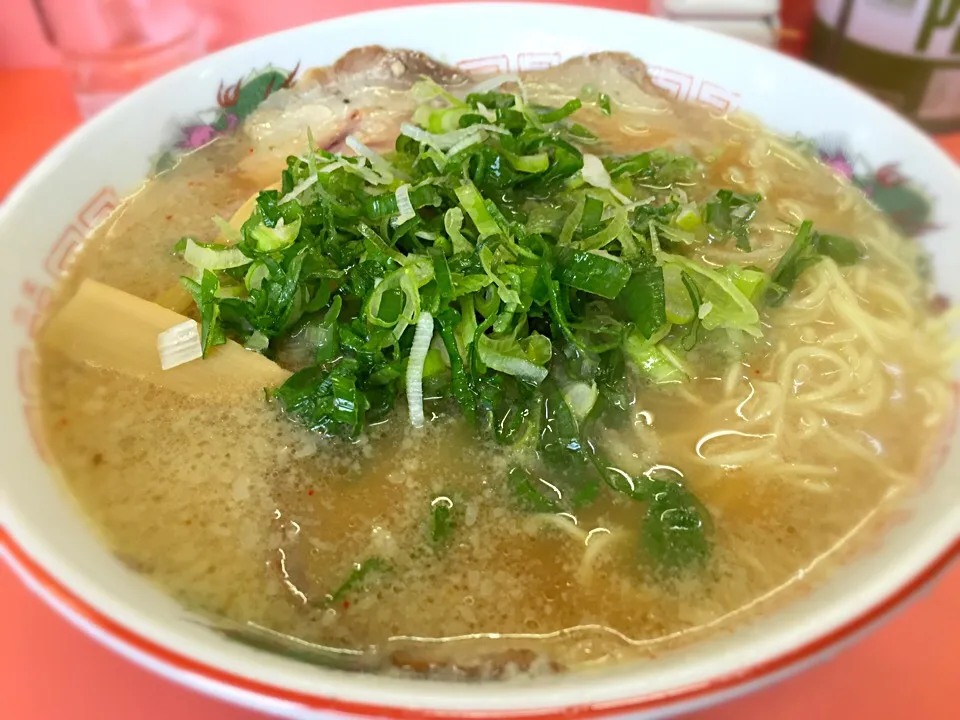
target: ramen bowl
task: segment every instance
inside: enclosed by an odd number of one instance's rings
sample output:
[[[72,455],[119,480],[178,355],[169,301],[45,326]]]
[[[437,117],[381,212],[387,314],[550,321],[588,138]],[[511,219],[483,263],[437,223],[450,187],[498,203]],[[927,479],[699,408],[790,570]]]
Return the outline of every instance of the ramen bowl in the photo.
[[[78,627],[132,660],[178,682],[235,703],[294,718],[352,715],[402,718],[655,716],[688,710],[741,693],[808,665],[869,628],[931,581],[960,552],[960,464],[951,423],[918,489],[899,504],[869,545],[824,582],[736,629],[638,663],[489,686],[365,675],[315,667],[236,643],[213,631],[107,551],[88,526],[54,472],[39,421],[34,338],[53,287],[84,237],[148,176],[231,128],[265,93],[295,81],[298,68],[327,65],[353,47],[370,44],[410,48],[479,74],[535,70],[584,53],[612,50],[633,53],[645,61],[656,84],[679,100],[711,106],[719,112],[746,110],[783,135],[805,137],[829,165],[865,189],[901,230],[929,251],[937,285],[948,300],[954,289],[948,280],[960,274],[960,223],[946,201],[960,195],[960,174],[952,161],[919,131],[871,98],[805,65],[736,40],[642,16],[562,6],[458,3],[357,15],[268,36],[204,58],[143,88],[79,129],[40,162],[0,207],[0,304],[8,321],[1,325],[0,392],[6,400],[0,413],[0,441],[7,467],[0,488],[0,552],[29,586]]]

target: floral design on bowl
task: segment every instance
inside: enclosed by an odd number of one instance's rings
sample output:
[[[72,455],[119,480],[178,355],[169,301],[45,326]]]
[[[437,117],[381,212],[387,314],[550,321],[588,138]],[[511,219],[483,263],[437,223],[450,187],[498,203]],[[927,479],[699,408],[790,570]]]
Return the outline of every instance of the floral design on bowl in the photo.
[[[932,223],[934,202],[928,192],[915,181],[901,173],[897,162],[889,162],[878,168],[871,167],[863,157],[852,151],[842,139],[834,137],[826,137],[814,142],[816,154],[827,166],[862,189],[865,193],[891,220],[904,235],[915,238],[937,227]]]
[[[217,106],[204,112],[193,122],[181,125],[177,129],[175,139],[164,148],[153,161],[153,173],[160,173],[173,167],[181,155],[207,145],[218,137],[231,131],[250,115],[260,104],[276,91],[293,86],[300,67],[298,62],[290,71],[270,65],[253,71],[246,76],[229,85],[221,81],[217,94]]]

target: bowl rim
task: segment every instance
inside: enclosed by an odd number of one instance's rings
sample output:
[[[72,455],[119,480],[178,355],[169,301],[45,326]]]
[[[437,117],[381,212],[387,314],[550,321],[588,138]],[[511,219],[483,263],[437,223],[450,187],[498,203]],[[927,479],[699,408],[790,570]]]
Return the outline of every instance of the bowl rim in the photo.
[[[944,548],[884,595],[880,595],[844,622],[752,665],[726,670],[700,682],[609,701],[523,710],[438,710],[398,705],[376,705],[288,688],[242,676],[178,652],[118,622],[76,593],[33,558],[28,550],[0,522],[0,554],[35,593],[60,614],[100,642],[167,677],[236,703],[251,697],[312,710],[392,718],[528,718],[535,720],[554,718],[559,713],[572,718],[596,718],[631,712],[667,711],[678,706],[706,702],[706,698],[748,690],[786,675],[789,671],[814,662],[891,615],[939,577],[960,555],[960,536],[944,538]],[[673,23],[647,15],[611,9],[552,3],[502,2],[430,2],[426,5],[405,6],[348,14],[265,35],[210,54],[145,85],[89,121],[80,125],[48,151],[0,202],[0,226],[10,208],[31,190],[92,126],[110,122],[111,116],[134,104],[153,86],[187,75],[216,57],[241,56],[254,44],[311,27],[361,23],[368,19],[419,13],[440,9],[477,12],[483,10],[561,12],[565,14],[606,15],[612,23],[618,17],[656,27]],[[724,43],[746,46],[817,77],[818,82],[838,85],[873,106],[871,112],[884,114],[946,164],[960,185],[960,169],[928,135],[861,90],[795,59],[735,38],[724,37]],[[686,27],[683,32],[716,35],[708,31]]]
[[[127,651],[127,656],[137,660],[145,657],[173,671],[199,680],[201,691],[217,687],[262,697],[284,704],[293,704],[314,711],[330,711],[352,716],[388,718],[392,720],[478,720],[491,719],[555,720],[559,712],[571,720],[590,720],[628,713],[656,711],[691,703],[726,692],[745,691],[787,675],[790,671],[823,658],[860,634],[888,619],[941,577],[960,557],[960,539],[893,594],[870,607],[844,625],[768,660],[746,668],[728,672],[701,683],[606,703],[528,711],[449,711],[364,703],[296,691],[243,677],[169,649],[116,622],[68,589],[38,563],[0,526],[0,555],[16,572],[27,576],[31,588],[52,608],[88,635],[101,642],[106,638]],[[231,701],[230,695],[220,696]]]

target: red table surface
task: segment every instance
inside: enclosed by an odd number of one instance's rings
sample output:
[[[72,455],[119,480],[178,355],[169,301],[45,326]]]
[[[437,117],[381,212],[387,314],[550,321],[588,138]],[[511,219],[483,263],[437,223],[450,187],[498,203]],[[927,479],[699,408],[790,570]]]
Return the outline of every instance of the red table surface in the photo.
[[[936,585],[873,634],[815,668],[749,696],[696,714],[697,720],[801,720],[848,717],[880,719],[895,718],[952,719],[960,717],[960,614],[960,567],[954,565]],[[32,595],[4,564],[0,562],[0,717],[12,720],[166,720],[177,717],[211,720],[255,720],[264,716],[216,701],[171,683],[128,662],[88,638]],[[0,71],[0,97],[17,100],[15,112],[0,112],[0,198],[56,142],[79,122],[65,76],[58,70]],[[960,160],[960,134],[939,139],[952,155]]]

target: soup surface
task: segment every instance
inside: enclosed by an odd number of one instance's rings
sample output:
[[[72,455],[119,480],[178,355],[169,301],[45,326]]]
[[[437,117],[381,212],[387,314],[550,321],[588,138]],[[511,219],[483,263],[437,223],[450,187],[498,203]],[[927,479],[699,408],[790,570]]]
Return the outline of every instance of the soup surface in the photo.
[[[419,287],[422,314],[384,320],[390,289],[370,319],[371,295],[400,264],[374,242],[361,257],[383,256],[362,305],[350,306],[352,276],[332,274],[321,296],[281,333],[238,332],[227,302],[220,313],[227,335],[290,369],[342,367],[347,339],[322,358],[331,309],[396,333],[383,365],[396,370],[379,413],[369,377],[367,415],[308,416],[293,396],[234,391],[229,378],[209,375],[210,392],[190,392],[79,357],[53,338],[41,345],[43,411],[48,440],[71,491],[117,556],[236,638],[341,667],[460,677],[497,677],[521,671],[545,672],[644,657],[732,625],[807,586],[851,553],[896,499],[913,487],[952,408],[945,319],[934,316],[917,246],[899,236],[863,195],[794,144],[774,136],[746,116],[725,117],[662,97],[631,57],[600,55],[474,90],[487,93],[464,110],[419,79],[426,74],[462,100],[477,81],[413,53],[366,48],[268,98],[240,129],[193,153],[143,186],[88,240],[64,282],[53,316],[88,278],[210,323],[191,303],[178,305],[178,277],[202,278],[173,248],[183,235],[209,242],[221,235],[211,216],[229,217],[250,197],[294,168],[272,203],[323,206],[324,169],[361,148],[397,173],[388,184],[376,159],[352,173],[371,198],[393,200],[392,221],[373,226],[407,261],[432,243],[458,283],[479,275],[470,303],[445,295],[436,275]],[[542,123],[557,142],[503,161],[534,178],[558,167],[564,152],[585,158],[557,183],[493,193],[501,166],[478,179],[483,157],[458,169],[500,212],[499,229],[512,222],[557,250],[562,328],[547,293],[516,300],[502,253],[486,268],[458,271],[457,256],[506,251],[502,233],[490,241],[467,199],[456,229],[429,204],[402,218],[401,153],[422,156],[433,141],[408,130],[392,155],[401,124],[412,118],[439,137],[478,122],[484,135],[450,137],[434,153],[445,158],[506,142],[509,123]],[[470,421],[440,329],[445,302],[457,310],[457,352],[467,362]],[[523,352],[480,351],[479,371],[469,342],[489,342],[461,329],[468,314],[490,339],[525,337]],[[411,376],[414,347],[429,306],[439,320],[422,368]],[[538,277],[549,253],[525,238],[516,263]],[[239,274],[220,268],[221,294],[235,280],[242,300],[252,294],[250,257]],[[590,285],[620,273],[627,284],[650,277],[633,306],[622,289]],[[563,264],[565,243],[589,263],[578,277]],[[487,379],[500,377],[507,395],[483,404]],[[273,219],[263,237],[280,243],[290,224]],[[553,121],[543,107],[559,108],[575,97],[582,106]],[[308,155],[307,127],[316,146],[334,154]]]

